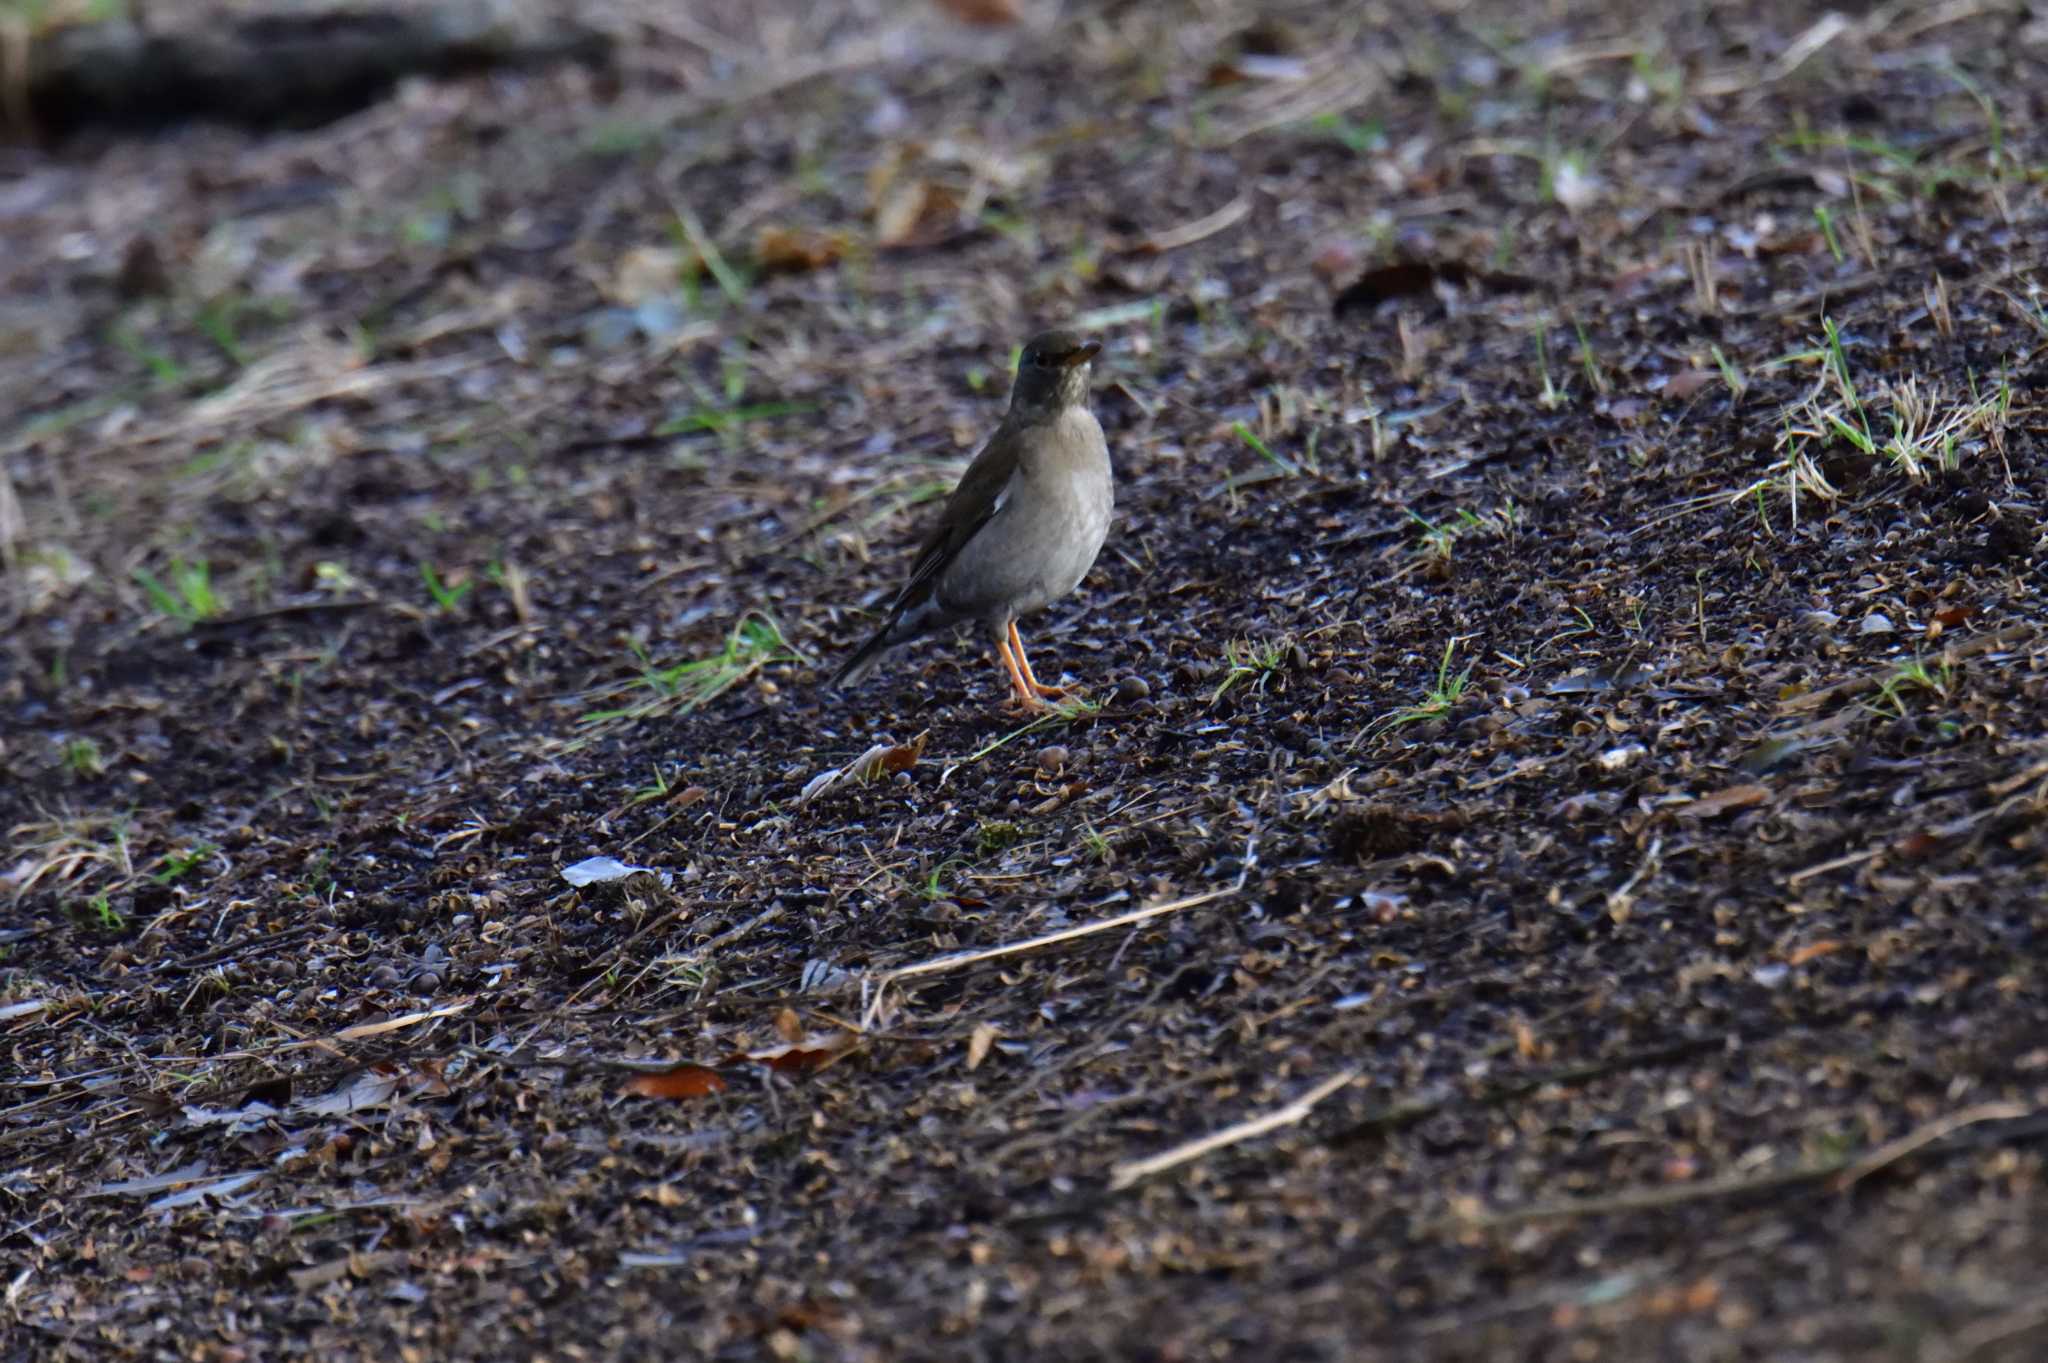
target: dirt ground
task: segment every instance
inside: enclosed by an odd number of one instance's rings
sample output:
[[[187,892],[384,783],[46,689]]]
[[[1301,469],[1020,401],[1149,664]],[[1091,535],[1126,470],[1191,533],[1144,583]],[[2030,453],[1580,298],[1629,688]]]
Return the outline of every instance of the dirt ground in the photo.
[[[2048,1046],[2042,864],[2048,845],[2048,454],[2040,245],[2048,233],[2048,21],[2015,4],[1677,6],[1066,4],[977,25],[936,4],[618,4],[619,66],[416,84],[335,125],[280,135],[200,127],[0,154],[0,1072],[0,1358],[2025,1360],[2048,1356]],[[1034,724],[1002,713],[1003,679],[980,637],[927,640],[841,700],[820,685],[899,582],[923,520],[1000,414],[1015,343],[1056,322],[1102,338],[1095,399],[1118,467],[1118,524],[1084,589],[1025,627],[1041,674],[1065,673],[1086,700]],[[564,870],[595,856],[649,869],[577,888]]]

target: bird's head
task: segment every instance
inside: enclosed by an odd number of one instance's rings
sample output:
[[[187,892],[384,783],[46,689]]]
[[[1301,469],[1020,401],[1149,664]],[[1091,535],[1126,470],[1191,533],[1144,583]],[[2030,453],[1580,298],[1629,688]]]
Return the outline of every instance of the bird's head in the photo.
[[[1101,351],[1100,343],[1065,330],[1051,330],[1032,337],[1022,349],[1012,393],[1012,413],[1034,416],[1055,414],[1068,407],[1087,403],[1090,378],[1090,361]]]

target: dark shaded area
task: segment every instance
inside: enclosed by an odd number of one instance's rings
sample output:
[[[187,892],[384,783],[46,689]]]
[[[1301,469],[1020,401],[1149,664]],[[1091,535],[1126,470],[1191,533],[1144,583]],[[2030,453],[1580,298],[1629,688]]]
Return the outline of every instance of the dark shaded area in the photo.
[[[17,97],[0,101],[0,133],[65,138],[90,127],[155,133],[191,120],[210,120],[253,129],[308,129],[356,111],[380,99],[407,75],[448,77],[499,69],[530,69],[568,60],[600,67],[611,59],[610,36],[565,19],[518,23],[502,5],[439,3],[396,9],[367,8],[239,17],[220,14],[203,23],[151,29],[121,20],[60,27],[28,38],[27,81]]]

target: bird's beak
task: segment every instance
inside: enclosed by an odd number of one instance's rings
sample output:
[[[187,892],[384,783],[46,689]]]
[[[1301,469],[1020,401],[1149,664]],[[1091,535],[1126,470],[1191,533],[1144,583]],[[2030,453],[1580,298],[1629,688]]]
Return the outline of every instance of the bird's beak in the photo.
[[[1101,351],[1101,342],[1092,339],[1084,342],[1066,356],[1062,362],[1065,368],[1073,368],[1089,362]]]

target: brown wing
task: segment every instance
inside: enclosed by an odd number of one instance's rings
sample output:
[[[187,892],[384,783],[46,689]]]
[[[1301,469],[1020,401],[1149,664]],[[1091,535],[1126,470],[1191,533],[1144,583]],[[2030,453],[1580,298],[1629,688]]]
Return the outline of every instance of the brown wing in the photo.
[[[945,505],[938,522],[913,564],[910,577],[892,604],[892,613],[914,604],[930,594],[942,572],[1001,507],[1003,494],[1018,465],[1014,443],[1006,426],[999,429],[971,463]]]

